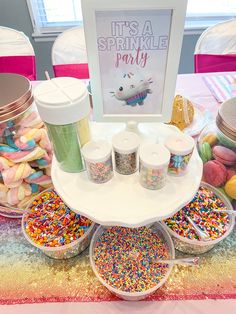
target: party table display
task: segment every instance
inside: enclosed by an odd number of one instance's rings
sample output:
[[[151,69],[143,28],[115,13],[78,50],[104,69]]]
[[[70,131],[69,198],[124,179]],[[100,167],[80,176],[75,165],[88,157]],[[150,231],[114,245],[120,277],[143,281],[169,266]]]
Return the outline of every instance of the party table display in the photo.
[[[32,88],[30,83],[25,77],[14,74],[0,74],[0,214],[12,217],[18,217],[22,215],[19,209],[24,209],[29,201],[39,192],[51,186],[50,168],[52,156],[52,149],[45,129],[43,123],[39,117],[33,102]]]
[[[37,196],[27,208],[27,213],[23,215],[22,222],[22,226],[23,232],[26,238],[30,243],[44,252],[48,256],[58,259],[63,259],[72,257],[82,252],[89,245],[91,237],[94,231],[94,223],[87,218],[75,213],[68,208],[58,195],[54,189],[48,189]]]
[[[70,173],[62,170],[55,157],[53,161],[52,174],[53,184],[58,193],[72,210],[88,217],[94,221],[103,225],[120,225],[126,227],[138,227],[171,216],[180,208],[187,204],[194,196],[200,184],[202,172],[202,163],[195,148],[193,139],[179,131],[176,127],[163,124],[140,124],[140,135],[125,131],[123,124],[96,123],[90,122],[93,141],[88,142],[81,148],[87,167],[87,171],[76,173]],[[171,193],[172,198],[168,197]]]
[[[185,253],[194,253],[196,254],[203,253],[211,249],[218,243],[228,236],[233,229],[234,225],[234,218],[226,212],[229,210],[233,210],[232,206],[225,196],[213,187],[205,183],[202,183],[198,191],[192,201],[184,207],[173,216],[163,221],[168,228],[174,242],[175,248]]]

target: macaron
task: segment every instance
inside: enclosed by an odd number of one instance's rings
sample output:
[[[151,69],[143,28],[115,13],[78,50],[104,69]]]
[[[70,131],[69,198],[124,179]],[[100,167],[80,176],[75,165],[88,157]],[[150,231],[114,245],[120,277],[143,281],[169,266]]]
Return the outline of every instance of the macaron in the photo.
[[[207,142],[202,143],[199,147],[199,153],[201,158],[203,162],[204,163],[205,163],[210,160],[212,159],[212,150],[210,144]]]
[[[215,160],[211,160],[207,162],[206,162],[203,167],[203,176],[205,181],[210,184],[216,187],[218,187],[222,186],[226,182],[227,176],[227,170],[225,166],[221,163]]]
[[[225,187],[225,191],[232,199],[236,199],[236,175],[234,175],[230,180],[226,182]]]
[[[218,161],[224,164],[230,166],[235,164],[236,162],[236,153],[232,150],[228,148],[221,146],[215,146],[213,149],[213,157]]]
[[[207,135],[203,137],[202,142],[202,143],[207,142],[210,146],[214,146],[217,142],[218,141],[217,137],[214,133],[211,133],[207,134]]]
[[[231,176],[232,178],[235,174],[236,176],[236,169],[233,167],[228,167],[227,170],[227,181],[231,179]]]

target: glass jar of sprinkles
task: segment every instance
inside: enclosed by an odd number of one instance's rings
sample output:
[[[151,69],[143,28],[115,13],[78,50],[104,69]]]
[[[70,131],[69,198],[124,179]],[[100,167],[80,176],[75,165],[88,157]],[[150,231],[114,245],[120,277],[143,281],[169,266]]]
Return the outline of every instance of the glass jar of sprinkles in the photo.
[[[168,150],[161,144],[146,144],[142,146],[141,145],[139,154],[140,160],[139,170],[140,172],[140,182],[143,187],[154,190],[162,188],[166,184],[167,170],[170,159],[170,154]]]
[[[182,175],[186,173],[188,164],[191,158],[195,143],[193,138],[185,134],[181,133],[175,135],[173,135],[167,138],[165,142],[165,147],[169,150],[171,154],[170,161],[168,168],[168,172],[177,176],[178,176]]]
[[[112,154],[112,150],[111,146],[108,142],[101,140],[97,141],[90,141],[83,147],[82,152],[86,165],[88,178],[95,183],[104,183],[110,180],[113,176]]]
[[[137,157],[140,140],[138,135],[132,132],[124,131],[115,135],[112,140],[113,148],[114,152],[115,166],[115,170],[119,173],[124,175],[128,175],[132,174],[137,171],[138,163],[138,159]]]

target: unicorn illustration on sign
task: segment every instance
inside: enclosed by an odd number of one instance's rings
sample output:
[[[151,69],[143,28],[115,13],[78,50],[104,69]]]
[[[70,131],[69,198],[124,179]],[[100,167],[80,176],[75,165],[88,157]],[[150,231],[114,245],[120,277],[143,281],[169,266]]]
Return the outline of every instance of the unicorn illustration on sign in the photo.
[[[150,88],[150,84],[154,82],[152,80],[151,78],[147,79],[139,79],[132,73],[127,73],[129,74],[124,74],[123,79],[123,81],[119,87],[116,91],[117,92],[111,92],[116,99],[124,102],[124,105],[135,106],[138,104],[143,105],[146,98],[148,94],[152,93],[152,91]]]

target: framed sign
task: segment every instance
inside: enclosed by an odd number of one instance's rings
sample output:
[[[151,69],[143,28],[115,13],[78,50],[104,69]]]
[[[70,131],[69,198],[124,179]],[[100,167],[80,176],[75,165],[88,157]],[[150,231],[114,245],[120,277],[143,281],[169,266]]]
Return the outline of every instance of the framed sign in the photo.
[[[170,119],[181,50],[187,1],[165,0],[119,0],[115,1],[107,0],[82,0],[82,6],[87,50],[94,108],[94,118],[98,121],[125,121],[134,120],[142,122],[151,121],[168,122]]]

